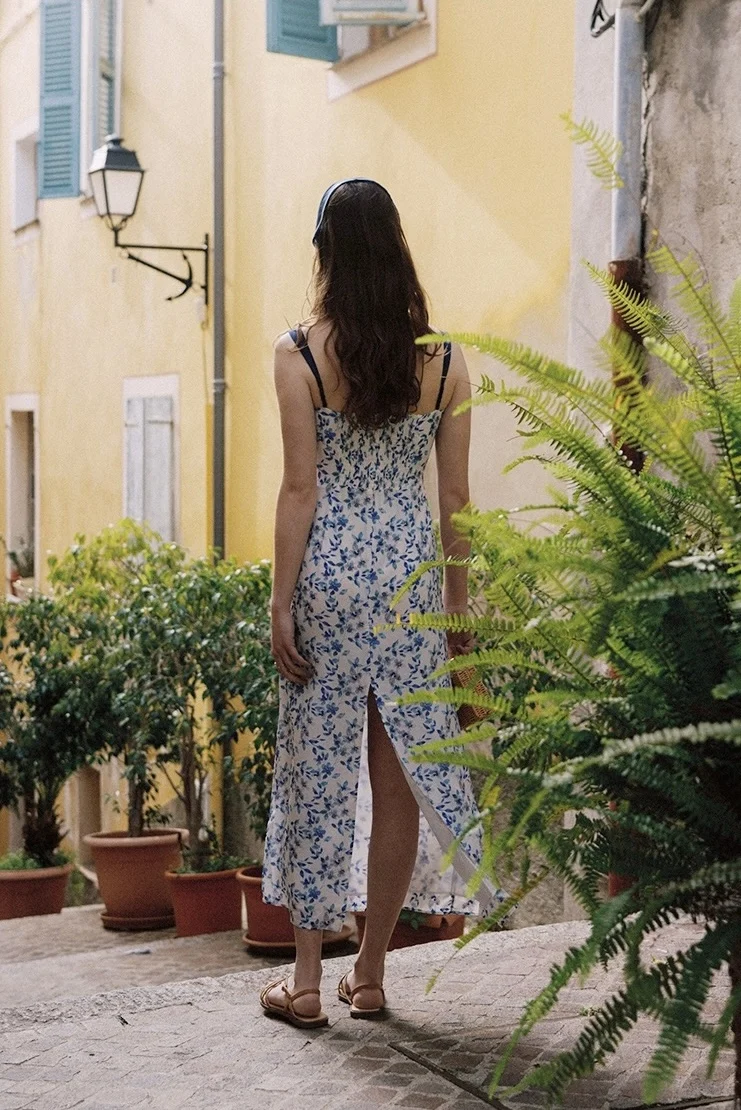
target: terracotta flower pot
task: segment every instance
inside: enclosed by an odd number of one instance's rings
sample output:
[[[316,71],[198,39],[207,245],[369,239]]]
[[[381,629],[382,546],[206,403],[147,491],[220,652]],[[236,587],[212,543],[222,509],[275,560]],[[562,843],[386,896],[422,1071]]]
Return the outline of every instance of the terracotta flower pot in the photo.
[[[91,849],[101,897],[105,904],[105,911],[101,915],[103,925],[111,930],[136,931],[166,928],[174,925],[174,914],[170,890],[165,877],[165,871],[177,869],[182,864],[181,847],[187,840],[187,831],[182,829],[150,829],[140,837],[128,837],[125,832],[99,832],[85,836],[84,841]]]
[[[166,874],[174,909],[176,927],[178,937],[241,929],[241,888],[235,880],[237,868],[215,872],[177,874],[170,870]]]
[[[454,915],[424,915],[424,920],[416,927],[402,920],[396,922],[388,948],[390,950],[437,941],[455,939],[463,935],[466,916],[459,914]],[[365,912],[356,912],[354,916],[357,924],[359,940],[362,944],[365,926]]]
[[[64,905],[67,883],[73,866],[71,863],[56,867],[24,870],[0,870],[0,920],[4,920],[19,917],[60,913]]]
[[[295,941],[293,929],[287,908],[266,903],[262,900],[262,868],[258,866],[239,869],[236,878],[245,897],[247,920],[247,931],[243,937],[245,949],[270,950],[289,952],[295,950]],[[323,942],[324,949],[345,943],[353,932],[349,926],[344,926],[340,932],[325,932]]]

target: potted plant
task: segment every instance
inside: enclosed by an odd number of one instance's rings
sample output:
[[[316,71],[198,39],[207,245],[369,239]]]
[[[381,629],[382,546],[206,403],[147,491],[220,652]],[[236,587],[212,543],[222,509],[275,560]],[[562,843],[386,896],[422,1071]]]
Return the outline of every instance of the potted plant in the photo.
[[[109,723],[105,660],[100,652],[83,645],[89,638],[59,600],[36,593],[23,602],[4,602],[0,608],[0,631],[5,658],[0,665],[0,726],[7,736],[0,746],[0,807],[13,807],[22,816],[23,849],[0,860],[0,918],[61,912],[72,866],[69,855],[61,850],[64,832],[56,803],[67,778],[94,760],[105,741]]]
[[[396,949],[442,940],[457,939],[463,935],[466,917],[462,914],[430,914],[412,910],[403,909],[395,926],[388,947],[389,951]],[[354,914],[358,932],[358,938],[361,945],[364,935],[366,913],[357,910]]]
[[[34,588],[35,576],[35,552],[32,544],[21,542],[15,549],[11,550],[6,549],[11,566],[10,585],[11,594],[22,599],[28,597]]]
[[[147,650],[153,664],[151,693],[155,703],[166,706],[171,729],[167,743],[159,748],[158,762],[185,811],[189,842],[182,868],[167,873],[175,908],[178,935],[237,929],[241,926],[241,891],[234,879],[240,866],[248,862],[244,855],[227,853],[207,818],[208,789],[221,764],[222,798],[236,773],[230,745],[250,724],[243,696],[252,684],[254,626],[250,618],[256,598],[265,591],[266,566],[241,565],[234,560],[216,560],[211,557],[188,560],[183,556],[176,573],[162,579],[148,601],[146,614],[142,614],[142,628],[151,628]]]
[[[154,702],[148,682],[150,668],[139,619],[152,585],[178,565],[177,550],[162,544],[150,529],[127,519],[88,540],[80,535],[62,557],[49,559],[49,581],[56,594],[79,619],[86,614],[89,644],[104,654],[107,671],[107,695],[108,731],[98,759],[118,759],[127,788],[126,827],[89,834],[84,840],[92,852],[100,894],[106,907],[100,916],[106,929],[135,931],[173,927],[174,913],[165,871],[180,866],[187,831],[168,827],[162,807],[156,804],[157,778],[156,750],[169,738],[170,723],[165,708]]]

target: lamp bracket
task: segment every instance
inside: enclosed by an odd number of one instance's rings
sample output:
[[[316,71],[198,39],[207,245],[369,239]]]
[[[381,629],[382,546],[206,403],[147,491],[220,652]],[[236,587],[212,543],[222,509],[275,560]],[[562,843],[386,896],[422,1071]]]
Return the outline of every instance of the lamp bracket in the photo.
[[[114,245],[124,250],[126,258],[136,262],[174,279],[182,284],[182,289],[177,293],[165,298],[171,301],[184,295],[188,290],[194,286],[193,269],[187,253],[192,252],[202,253],[204,257],[204,279],[202,283],[195,283],[196,287],[203,291],[206,306],[209,302],[209,235],[205,234],[203,244],[198,246],[167,246],[151,244],[124,243],[119,240],[119,229],[114,229]],[[131,253],[132,249],[137,250],[154,250],[179,251],[187,267],[187,274],[184,276],[173,272]]]

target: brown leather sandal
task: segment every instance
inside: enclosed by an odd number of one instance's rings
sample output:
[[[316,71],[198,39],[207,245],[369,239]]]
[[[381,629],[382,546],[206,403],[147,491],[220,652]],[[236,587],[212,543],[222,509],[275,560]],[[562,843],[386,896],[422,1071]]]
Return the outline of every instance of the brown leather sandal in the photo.
[[[287,985],[288,981],[285,977],[267,984],[261,991],[259,997],[260,1005],[267,1015],[281,1019],[299,1028],[316,1028],[328,1025],[328,1016],[320,1011],[316,1016],[305,1016],[296,1012],[293,1005],[296,999],[303,996],[313,994],[319,996],[321,992],[317,989],[304,989],[290,994]],[[270,1001],[267,996],[271,990],[278,987],[282,989],[286,1001],[284,1006]]]
[[[366,983],[360,984],[350,989],[347,983],[347,972],[341,979],[338,985],[338,998],[350,1006],[350,1015],[354,1018],[376,1019],[385,1014],[386,1004],[385,993],[382,986],[377,983]],[[380,991],[383,999],[382,1006],[373,1008],[361,1007],[355,1005],[353,1001],[355,995],[360,991],[369,989]]]

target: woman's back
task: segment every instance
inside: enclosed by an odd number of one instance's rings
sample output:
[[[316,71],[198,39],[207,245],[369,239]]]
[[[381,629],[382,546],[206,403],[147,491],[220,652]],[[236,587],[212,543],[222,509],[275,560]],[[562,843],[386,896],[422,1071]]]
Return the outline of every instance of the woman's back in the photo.
[[[321,384],[312,376],[310,383],[316,408],[325,406],[342,412],[346,407],[350,392],[350,387],[335,354],[331,327],[328,321],[320,321],[307,329],[296,329],[280,338],[279,345],[289,350],[308,350],[312,355]],[[445,367],[447,350],[441,342],[436,349],[420,350],[417,378],[420,385],[419,401],[409,413],[423,413],[445,408],[450,398],[451,391],[447,381],[448,372]],[[442,397],[439,388],[444,380],[444,387]]]

